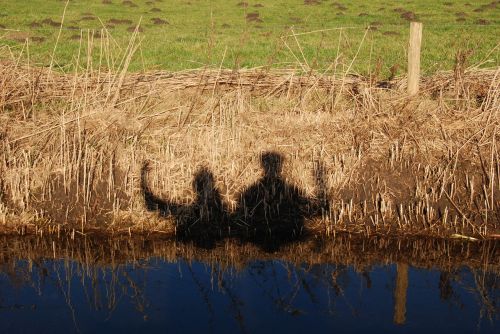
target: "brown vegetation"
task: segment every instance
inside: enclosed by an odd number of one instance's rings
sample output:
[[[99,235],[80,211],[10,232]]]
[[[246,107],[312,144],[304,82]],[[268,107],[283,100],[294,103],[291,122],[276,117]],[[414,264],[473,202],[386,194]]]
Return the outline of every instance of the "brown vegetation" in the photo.
[[[366,78],[335,72],[327,75],[312,71],[256,69],[244,70],[204,69],[174,73],[162,72],[126,73],[134,46],[132,42],[129,50],[120,62],[108,57],[108,69],[121,62],[120,67],[108,70],[77,66],[75,72],[66,74],[11,62],[0,62],[0,223],[4,232],[53,232],[152,233],[174,234],[186,227],[191,232],[197,219],[185,226],[168,204],[162,212],[159,203],[174,203],[176,208],[203,208],[208,198],[216,193],[227,224],[214,223],[217,235],[228,238],[258,230],[274,233],[293,220],[283,209],[300,214],[290,231],[295,234],[334,235],[340,231],[368,235],[428,235],[441,236],[463,235],[494,239],[499,229],[499,191],[500,187],[498,138],[499,70],[457,66],[454,72],[443,72],[423,79],[421,96],[413,98],[405,96],[406,78],[383,81],[376,73]],[[267,179],[262,159],[267,151],[281,157],[276,187]],[[193,186],[201,169],[210,177],[209,188]],[[270,205],[256,222],[246,218],[259,211],[259,205]],[[141,170],[149,159],[146,187],[141,185]],[[159,200],[147,207],[147,189]],[[256,195],[245,196],[253,183]],[[203,215],[205,211],[194,210],[194,215]],[[284,207],[278,198],[289,201]],[[248,197],[254,203],[246,207]],[[318,207],[315,201],[326,204]]]

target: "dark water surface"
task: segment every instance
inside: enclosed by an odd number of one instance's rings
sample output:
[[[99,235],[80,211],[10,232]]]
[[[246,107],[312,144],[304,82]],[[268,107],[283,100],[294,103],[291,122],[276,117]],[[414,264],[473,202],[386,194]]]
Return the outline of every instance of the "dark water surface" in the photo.
[[[110,260],[103,263],[93,254],[84,254],[77,260],[70,258],[51,258],[16,255],[16,260],[8,259],[8,252],[4,246],[0,270],[0,333],[57,333],[80,332],[86,333],[167,332],[190,333],[329,333],[333,332],[410,333],[435,332],[467,333],[471,332],[500,333],[500,276],[490,270],[474,269],[466,266],[428,269],[419,269],[400,261],[393,263],[389,261],[360,266],[333,263],[293,263],[278,258],[252,259],[243,264],[231,264],[215,258],[204,260],[182,257],[172,260],[156,257],[141,260],[130,256],[127,260],[114,262]],[[81,259],[92,255],[94,260],[85,262]]]

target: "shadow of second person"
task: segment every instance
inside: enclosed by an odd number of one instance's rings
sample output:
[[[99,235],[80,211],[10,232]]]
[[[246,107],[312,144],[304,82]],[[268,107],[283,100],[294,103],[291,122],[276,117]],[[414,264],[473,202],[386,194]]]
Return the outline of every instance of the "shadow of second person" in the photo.
[[[262,177],[253,184],[245,189],[238,195],[238,205],[231,221],[235,228],[245,233],[240,233],[246,240],[258,244],[268,250],[278,249],[282,244],[300,239],[305,233],[304,225],[305,219],[321,215],[321,201],[316,198],[306,196],[305,191],[292,184],[288,183],[282,176],[282,171],[284,159],[282,155],[276,152],[264,152],[261,156]]]
[[[222,238],[227,228],[227,214],[220,193],[216,187],[213,174],[208,168],[204,167],[199,168],[195,174],[192,182],[192,186],[195,193],[195,200],[191,203],[186,204],[176,202],[167,198],[160,198],[154,194],[148,184],[148,175],[150,168],[150,163],[146,161],[141,170],[141,188],[146,206],[149,211],[156,211],[162,216],[170,216],[175,219],[176,227],[176,236],[185,241],[192,241],[199,246],[210,248],[214,246],[216,241]]]

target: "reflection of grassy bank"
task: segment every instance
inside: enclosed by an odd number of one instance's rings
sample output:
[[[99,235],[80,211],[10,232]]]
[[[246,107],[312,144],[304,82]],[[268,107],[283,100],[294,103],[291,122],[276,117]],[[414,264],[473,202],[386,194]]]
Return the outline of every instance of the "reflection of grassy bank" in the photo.
[[[305,229],[316,233],[330,235],[344,231],[367,234],[400,234],[449,236],[454,233],[486,237],[498,232],[499,191],[498,112],[499,86],[498,71],[458,67],[454,73],[440,73],[424,79],[421,97],[410,99],[405,96],[405,79],[379,83],[375,77],[365,78],[342,75],[327,76],[314,72],[251,70],[238,72],[214,69],[175,73],[125,74],[135,46],[133,38],[117,72],[94,69],[90,63],[75,73],[63,74],[10,62],[0,64],[1,90],[0,215],[4,231],[45,233],[63,231],[85,233],[95,230],[105,233],[174,233],[177,229],[171,218],[182,221],[165,210],[166,220],[146,210],[140,183],[141,167],[146,159],[151,161],[147,182],[153,193],[167,202],[190,208],[192,204],[207,205],[201,198],[216,190],[225,211],[230,214],[237,210],[251,215],[255,207],[245,207],[241,195],[264,174],[260,156],[265,152],[275,152],[284,158],[279,177],[283,189],[299,189],[288,199],[304,198],[328,203],[319,218],[305,222]],[[193,178],[201,168],[214,179],[210,189],[193,189]],[[254,228],[249,222],[238,220],[238,227],[219,232],[225,235]],[[286,212],[272,211],[276,222]],[[279,196],[274,196],[273,205],[280,209]],[[268,181],[265,186],[254,188],[268,190],[274,186]],[[260,201],[258,195],[254,206],[272,204]]]

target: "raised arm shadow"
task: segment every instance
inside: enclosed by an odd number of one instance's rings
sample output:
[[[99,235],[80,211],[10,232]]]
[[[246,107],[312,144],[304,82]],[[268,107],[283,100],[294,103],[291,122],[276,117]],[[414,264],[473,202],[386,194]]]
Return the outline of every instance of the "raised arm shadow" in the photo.
[[[199,168],[193,177],[192,186],[195,193],[195,199],[192,203],[186,204],[181,204],[169,199],[160,198],[154,194],[148,184],[148,176],[150,169],[150,162],[146,161],[141,168],[141,188],[146,207],[150,211],[155,211],[165,217],[170,216],[175,220],[177,236],[183,239],[187,239],[202,243],[206,245],[212,246],[215,241],[223,237],[227,228],[227,214],[220,193],[216,187],[213,174],[208,168],[204,167]]]

